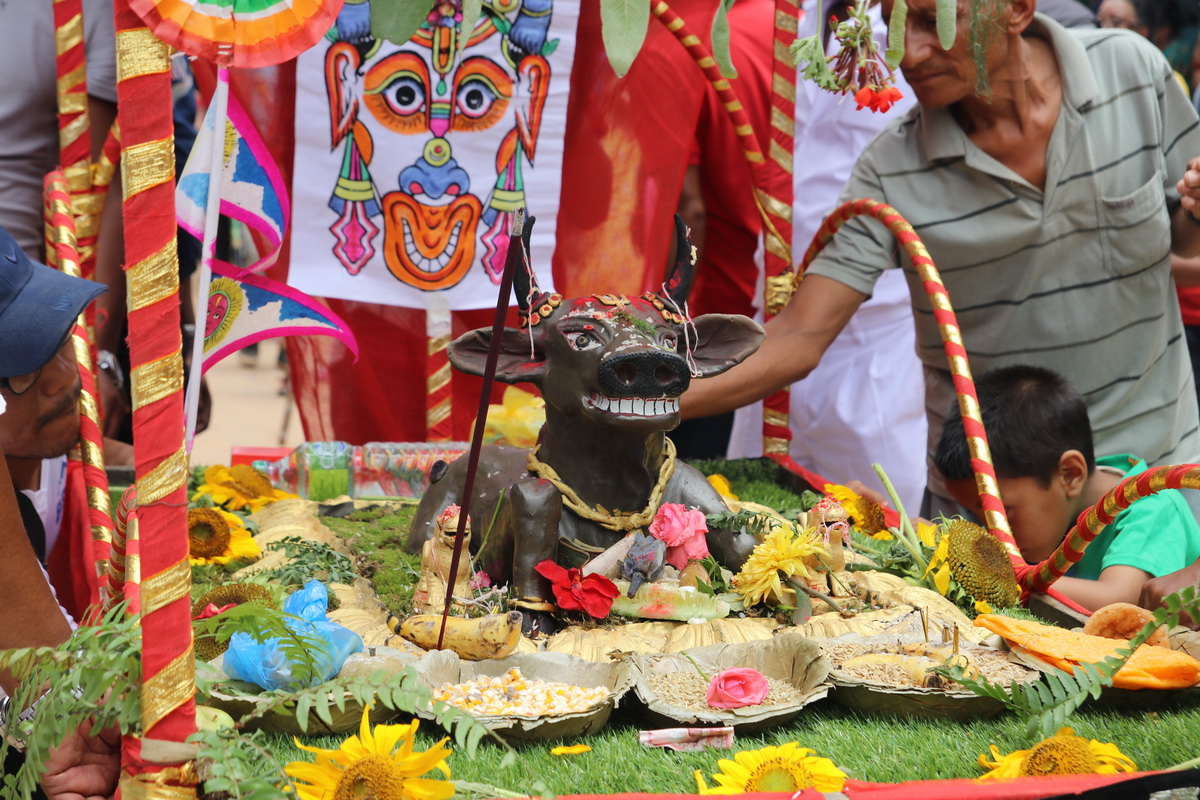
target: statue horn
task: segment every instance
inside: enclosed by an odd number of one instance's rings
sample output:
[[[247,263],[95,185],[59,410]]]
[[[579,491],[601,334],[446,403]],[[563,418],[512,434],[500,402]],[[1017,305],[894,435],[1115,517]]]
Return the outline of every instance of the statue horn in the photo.
[[[531,299],[536,299],[541,293],[531,266],[523,257],[530,251],[530,239],[535,217],[523,218],[524,209],[519,209],[515,216],[513,232],[510,236],[509,248],[519,247],[522,257],[515,271],[513,288],[521,315],[528,315],[531,305]]]
[[[687,228],[679,214],[674,217],[676,237],[675,256],[674,263],[669,265],[664,283],[668,298],[682,311],[692,286],[695,270],[692,252],[692,247]]]

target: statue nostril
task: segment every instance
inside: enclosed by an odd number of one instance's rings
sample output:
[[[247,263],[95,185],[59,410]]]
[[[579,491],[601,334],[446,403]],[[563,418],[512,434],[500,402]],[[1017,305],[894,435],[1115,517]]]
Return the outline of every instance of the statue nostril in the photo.
[[[615,365],[614,373],[619,381],[623,384],[627,385],[631,385],[637,381],[638,375],[638,371],[635,365],[628,362]]]
[[[679,376],[677,372],[666,364],[658,364],[654,371],[654,379],[661,385],[666,386],[678,380]]]

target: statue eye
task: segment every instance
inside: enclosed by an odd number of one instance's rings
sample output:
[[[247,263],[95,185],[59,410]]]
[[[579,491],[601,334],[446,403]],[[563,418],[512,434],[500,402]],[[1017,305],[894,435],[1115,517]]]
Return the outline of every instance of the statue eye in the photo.
[[[573,333],[568,336],[568,340],[573,348],[580,351],[591,349],[599,345],[599,342],[592,334],[583,332]]]

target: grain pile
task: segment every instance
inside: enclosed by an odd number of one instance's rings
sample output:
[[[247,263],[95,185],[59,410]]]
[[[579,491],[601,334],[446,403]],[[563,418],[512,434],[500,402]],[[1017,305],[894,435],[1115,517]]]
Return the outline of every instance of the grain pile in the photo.
[[[907,659],[921,658],[929,667],[945,663],[948,657],[952,663],[964,666],[968,663],[991,682],[1007,685],[1015,681],[1026,681],[1035,675],[1034,671],[1010,660],[1006,653],[984,648],[962,648],[955,656],[950,656],[948,647],[944,658],[931,658],[914,654],[912,645],[867,643],[822,644],[822,652],[832,666],[831,677],[840,678],[898,688],[910,688],[931,685],[919,681],[919,674],[915,677],[913,670],[899,659],[894,663],[846,663],[864,656],[879,654],[892,655]],[[932,652],[937,652],[934,648],[917,647]],[[950,687],[957,687],[954,682],[946,680]]]

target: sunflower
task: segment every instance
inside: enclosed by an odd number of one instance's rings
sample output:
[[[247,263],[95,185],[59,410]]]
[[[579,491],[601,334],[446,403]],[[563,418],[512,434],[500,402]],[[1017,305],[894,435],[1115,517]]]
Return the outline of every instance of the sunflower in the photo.
[[[734,578],[735,589],[743,598],[747,606],[770,600],[777,602],[782,598],[782,587],[779,571],[783,571],[786,575],[807,577],[808,571],[804,563],[805,557],[824,552],[816,527],[809,527],[799,534],[789,525],[778,525],[757,545],[739,573]]]
[[[296,495],[274,488],[267,477],[261,472],[247,465],[239,464],[230,467],[215,465],[205,470],[203,482],[192,497],[193,502],[203,495],[209,495],[215,504],[235,511],[247,508],[253,513],[278,500],[298,497]]]
[[[1000,541],[983,527],[963,520],[953,520],[946,531],[949,542],[947,560],[952,576],[972,598],[1002,608],[1015,605],[1020,598],[1021,592],[1016,580],[1013,564]]]
[[[873,500],[859,495],[848,487],[835,484],[825,484],[824,492],[845,509],[852,527],[858,532],[883,541],[893,540],[893,535],[887,530],[883,508]]]
[[[189,559],[192,565],[225,564],[235,559],[256,559],[261,556],[261,550],[238,516],[218,508],[197,508],[188,510]]]
[[[777,747],[768,746],[759,750],[738,752],[732,760],[722,759],[717,762],[720,772],[712,776],[717,784],[710,789],[706,784],[700,771],[695,772],[699,795],[730,795],[754,792],[779,792],[796,793],[811,787],[820,792],[841,792],[847,776],[835,766],[830,759],[812,756],[813,750],[799,747],[797,742],[790,742]]]
[[[1113,744],[1103,744],[1077,736],[1070,727],[1062,727],[1057,734],[1041,741],[1028,750],[1021,750],[1002,756],[996,746],[990,746],[992,757],[990,762],[985,755],[979,755],[979,763],[990,771],[976,780],[982,781],[1002,780],[1028,776],[1081,774],[1111,774],[1136,771],[1136,764]]]
[[[372,733],[368,718],[368,711],[364,709],[359,734],[346,739],[337,750],[328,750],[304,745],[295,739],[296,747],[316,754],[316,762],[289,762],[284,771],[295,780],[298,800],[345,800],[368,797],[378,800],[444,800],[454,795],[454,785],[451,781],[420,777],[437,768],[448,779],[451,773],[445,759],[453,752],[445,746],[448,736],[426,751],[413,752],[413,743],[419,722],[415,719],[408,725],[377,725]]]

